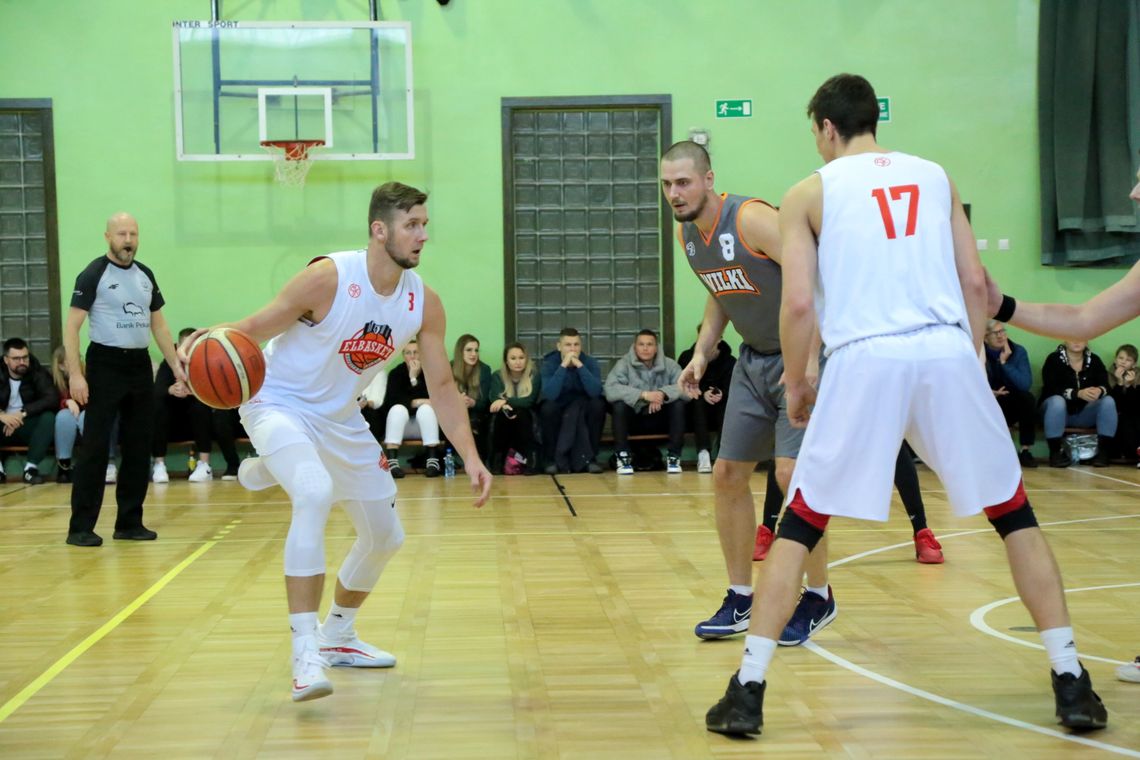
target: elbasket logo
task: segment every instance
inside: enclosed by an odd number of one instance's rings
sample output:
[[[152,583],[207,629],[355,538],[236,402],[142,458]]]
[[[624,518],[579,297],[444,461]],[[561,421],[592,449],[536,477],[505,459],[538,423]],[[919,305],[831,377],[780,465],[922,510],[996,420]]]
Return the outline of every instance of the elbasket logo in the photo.
[[[368,322],[360,331],[350,338],[343,341],[339,349],[349,369],[358,374],[380,362],[386,361],[394,352],[395,348],[391,340],[392,331],[389,326]]]

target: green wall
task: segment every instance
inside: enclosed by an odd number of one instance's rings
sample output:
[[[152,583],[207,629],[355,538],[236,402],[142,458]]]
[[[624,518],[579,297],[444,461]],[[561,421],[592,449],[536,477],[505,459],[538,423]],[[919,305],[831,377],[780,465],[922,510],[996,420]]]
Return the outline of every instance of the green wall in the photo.
[[[318,163],[303,191],[275,186],[269,164],[190,164],[174,160],[171,20],[208,18],[209,0],[51,0],[0,0],[0,98],[52,98],[54,105],[63,294],[83,264],[104,250],[101,234],[105,217],[123,208],[141,220],[140,257],[155,270],[168,300],[167,315],[173,327],[235,319],[261,305],[313,255],[363,245],[369,190],[383,181],[398,179],[430,190],[431,236],[420,270],[445,299],[452,338],[467,330],[483,337],[485,359],[496,366],[503,342],[500,97],[671,93],[675,139],[692,127],[709,128],[718,189],[779,200],[785,189],[818,165],[803,107],[826,76],[845,70],[863,74],[892,101],[893,121],[879,129],[883,144],[943,162],[972,208],[976,235],[991,242],[984,261],[1009,291],[1030,299],[1080,301],[1121,276],[1120,270],[1054,270],[1040,267],[1035,100],[1037,4],[1034,0],[960,0],[952,4],[901,0],[455,0],[444,9],[431,0],[379,0],[384,20],[408,20],[413,26],[417,158],[412,162]],[[366,0],[223,1],[223,18],[242,20],[366,20]],[[704,295],[676,250],[678,350],[689,344]],[[716,121],[712,101],[724,97],[753,99],[755,117]],[[1105,355],[1132,335],[1127,326],[1093,343]],[[1052,341],[1023,336],[1037,367]],[[997,252],[997,238],[1011,239],[1011,251]]]

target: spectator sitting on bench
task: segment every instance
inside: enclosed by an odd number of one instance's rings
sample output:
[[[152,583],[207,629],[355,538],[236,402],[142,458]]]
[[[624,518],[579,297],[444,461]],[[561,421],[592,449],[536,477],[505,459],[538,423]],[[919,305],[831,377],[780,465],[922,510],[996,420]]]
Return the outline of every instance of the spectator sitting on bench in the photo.
[[[56,479],[58,483],[72,483],[72,456],[77,439],[83,432],[86,414],[86,410],[71,398],[65,348],[60,346],[52,353],[51,374],[60,398],[59,411],[55,414],[54,433],[54,443],[57,462],[57,472]],[[117,479],[117,469],[115,465],[118,441],[118,415],[111,427],[111,437],[106,479],[106,483],[115,483]],[[85,370],[84,360],[80,357],[80,365]]]
[[[638,334],[628,353],[618,360],[608,374],[605,383],[605,394],[612,407],[614,442],[618,475],[633,474],[634,470],[629,442],[629,435],[667,432],[669,437],[666,471],[670,473],[681,473],[680,457],[683,446],[686,398],[678,385],[681,369],[677,362],[665,356],[659,349],[656,332],[644,328]]]
[[[1032,376],[1027,352],[1025,348],[1008,339],[1004,323],[989,320],[984,338],[987,378],[1007,424],[1017,423],[1021,448],[1019,458],[1022,467],[1035,468],[1037,464],[1031,450],[1035,442],[1036,414],[1036,403],[1029,389],[1032,383]]]
[[[534,471],[534,420],[532,409],[539,396],[541,380],[523,344],[516,342],[504,348],[502,368],[492,376],[489,390],[492,440],[490,461],[492,472],[511,474]]]
[[[582,351],[582,339],[575,327],[562,328],[556,349],[544,355],[541,367],[541,404],[539,409],[545,470],[546,474],[587,471],[599,475],[604,470],[596,461],[606,409],[600,370],[597,360]]]
[[[155,483],[168,483],[169,477],[165,460],[169,442],[185,440],[189,437],[193,439],[198,460],[189,476],[189,482],[212,482],[213,473],[209,463],[211,449],[212,409],[193,396],[187,383],[176,381],[173,371],[165,361],[159,367],[156,373],[153,389],[154,393],[152,447],[153,466],[151,480]],[[196,329],[188,327],[181,330],[178,336],[178,345],[182,344]]]
[[[1091,464],[1096,467],[1108,466],[1108,451],[1117,430],[1117,412],[1114,399],[1107,395],[1108,373],[1101,359],[1090,350],[1085,341],[1066,341],[1047,357],[1042,368],[1042,386],[1040,402],[1044,418],[1044,428],[1049,450],[1049,463],[1051,467],[1066,467],[1073,463],[1062,445],[1062,438],[1066,427],[1096,427],[1098,439],[1097,453]]]
[[[700,396],[687,404],[686,410],[695,436],[698,453],[698,473],[712,473],[711,446],[711,434],[715,432],[719,436],[723,423],[732,376],[736,361],[728,342],[720,340],[713,352],[707,356],[708,363],[699,381]],[[695,344],[678,356],[677,364],[685,368],[691,361],[695,351]],[[697,330],[698,336],[701,328],[699,324]]]
[[[386,408],[384,442],[390,473],[393,478],[401,478],[405,475],[399,464],[398,451],[401,443],[407,438],[420,438],[428,451],[425,467],[425,477],[436,477],[441,474],[439,451],[440,440],[438,419],[431,405],[419,358],[417,341],[413,339],[404,348],[402,353],[404,362],[389,371],[385,396]]]
[[[453,353],[452,372],[462,399],[468,411],[470,426],[478,448],[483,457],[487,458],[489,418],[491,371],[490,366],[480,360],[480,343],[474,335],[464,333],[456,342]]]
[[[3,379],[0,383],[0,420],[0,446],[24,445],[28,449],[22,482],[31,485],[44,483],[39,471],[39,465],[51,446],[54,427],[54,416],[59,404],[59,396],[50,374],[31,353],[25,340],[14,336],[3,343]],[[0,483],[7,482],[0,460]]]
[[[1130,344],[1124,344],[1117,349],[1113,367],[1108,376],[1109,384],[1109,393],[1116,403],[1118,419],[1115,447],[1118,455],[1130,461],[1135,461],[1140,453],[1137,449],[1140,444],[1140,380],[1136,367],[1138,356],[1137,348]]]

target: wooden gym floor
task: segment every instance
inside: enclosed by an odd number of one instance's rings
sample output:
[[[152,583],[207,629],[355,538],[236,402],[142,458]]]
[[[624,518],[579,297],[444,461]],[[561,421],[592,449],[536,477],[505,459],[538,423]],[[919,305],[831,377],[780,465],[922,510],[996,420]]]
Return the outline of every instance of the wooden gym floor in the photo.
[[[113,486],[99,529],[108,542],[97,550],[65,546],[69,486],[0,486],[0,756],[7,758],[674,758],[1029,758],[1140,757],[1140,686],[1113,680],[1114,666],[1140,653],[1140,471],[1129,468],[1049,470],[1027,471],[1027,488],[1065,574],[1080,650],[1110,713],[1110,728],[1074,739],[1053,725],[1047,660],[1010,580],[1000,542],[983,518],[952,518],[936,477],[919,468],[931,522],[948,558],[942,567],[915,564],[908,525],[899,504],[886,525],[837,520],[829,534],[839,616],[812,644],[779,651],[770,673],[763,737],[739,741],[705,732],[702,718],[740,662],[742,639],[701,643],[691,628],[720,604],[725,578],[713,522],[711,475],[647,473],[619,479],[613,474],[497,479],[493,501],[480,511],[470,507],[465,480],[405,478],[398,503],[408,538],[357,622],[363,638],[398,655],[399,665],[389,671],[332,670],[333,696],[301,705],[289,701],[290,653],[280,558],[291,512],[280,489],[248,494],[235,483],[152,485],[145,521],[161,535],[156,543],[112,542]],[[326,541],[332,568],[351,544],[352,529],[343,514],[334,510]],[[765,479],[758,473],[752,481],[758,499]]]

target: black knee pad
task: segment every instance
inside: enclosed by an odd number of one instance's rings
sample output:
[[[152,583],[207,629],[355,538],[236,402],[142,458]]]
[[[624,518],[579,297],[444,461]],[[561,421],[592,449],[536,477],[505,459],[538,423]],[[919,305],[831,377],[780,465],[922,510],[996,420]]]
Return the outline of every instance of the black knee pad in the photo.
[[[776,538],[786,539],[800,543],[806,547],[810,553],[823,537],[824,531],[812,525],[792,509],[786,509],[777,529]]]
[[[990,521],[993,526],[1003,540],[1012,533],[1021,529],[1037,527],[1038,523],[1031,505],[1027,501],[1023,506]]]

